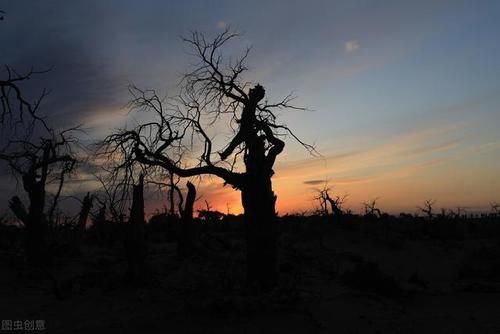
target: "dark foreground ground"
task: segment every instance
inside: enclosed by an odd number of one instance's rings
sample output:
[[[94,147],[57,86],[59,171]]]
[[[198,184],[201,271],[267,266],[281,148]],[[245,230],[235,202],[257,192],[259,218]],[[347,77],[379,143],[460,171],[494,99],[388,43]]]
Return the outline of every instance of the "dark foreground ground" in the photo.
[[[75,252],[61,241],[68,237],[62,231],[54,234],[54,264],[50,270],[29,268],[24,263],[21,249],[11,229],[5,229],[0,254],[0,317],[4,320],[44,320],[47,333],[327,333],[500,333],[500,221],[496,218],[465,220],[430,221],[407,219],[365,219],[350,216],[341,223],[324,217],[287,217],[281,219],[280,256],[280,284],[274,291],[260,296],[244,290],[244,252],[243,229],[240,223],[218,223],[201,227],[200,237],[201,251],[189,260],[179,260],[176,256],[176,244],[171,230],[158,224],[149,230],[147,270],[141,284],[132,283],[125,277],[126,263],[121,242],[114,237],[97,238],[95,231],[88,231],[81,252]]]

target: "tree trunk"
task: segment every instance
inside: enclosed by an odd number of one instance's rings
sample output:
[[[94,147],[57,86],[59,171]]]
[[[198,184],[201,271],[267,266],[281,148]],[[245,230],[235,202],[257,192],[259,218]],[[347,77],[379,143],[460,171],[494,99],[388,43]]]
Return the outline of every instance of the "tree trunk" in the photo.
[[[141,174],[139,184],[133,186],[133,195],[131,212],[129,221],[127,225],[126,251],[128,263],[128,276],[134,281],[141,281],[142,276],[145,268],[146,247],[145,232],[144,209],[143,184],[143,177]]]
[[[173,216],[175,215],[175,201],[174,196],[175,192],[174,181],[174,174],[172,173],[171,172],[169,176],[170,180],[170,186],[171,184],[169,191],[170,210],[170,215]],[[178,213],[181,214],[181,212]]]
[[[185,208],[182,212],[181,223],[178,240],[177,255],[181,258],[189,257],[193,254],[195,246],[194,234],[193,217],[193,210],[194,202],[196,198],[196,190],[194,186],[191,182],[187,182],[188,192],[186,198]]]
[[[339,208],[337,204],[334,200],[329,197],[327,197],[327,199],[330,204],[332,212],[332,215],[336,217],[340,217],[343,216],[343,211],[340,209]]]
[[[28,261],[31,265],[43,265],[47,264],[49,260],[48,256],[49,256],[47,247],[46,236],[47,228],[44,215],[38,208],[38,202],[31,206],[36,206],[29,212],[28,219],[26,226],[26,230],[25,249]]]
[[[274,145],[266,156],[266,141],[272,141],[268,134],[264,135],[258,134],[262,126],[257,123],[256,112],[258,102],[264,97],[265,91],[260,85],[256,85],[249,93],[249,101],[243,110],[240,130],[239,134],[243,132],[246,149],[244,159],[246,170],[244,183],[242,189],[242,200],[246,230],[247,252],[247,284],[248,288],[263,292],[268,291],[275,287],[277,283],[277,242],[278,234],[276,213],[275,209],[276,197],[273,191],[271,178],[273,174],[272,166],[274,162],[275,156],[271,157]],[[246,119],[246,130],[244,124],[243,119]]]
[[[47,225],[44,212],[45,202],[45,190],[43,182],[36,180],[36,175],[34,170],[29,170],[31,171],[23,176],[23,187],[28,192],[30,204],[27,218],[25,224],[26,229],[25,240],[25,249],[28,262],[32,265],[39,266],[48,264],[50,260],[46,241]]]
[[[259,174],[253,176],[249,175],[249,178],[242,190],[242,202],[244,209],[244,216],[246,228],[247,254],[247,286],[261,291],[267,291],[273,288],[277,283],[277,239],[278,235],[277,226],[277,219],[275,209],[276,196],[272,190],[272,185],[270,176]]]
[[[93,196],[90,195],[90,193],[87,193],[83,200],[78,222],[77,241],[77,251],[80,252],[85,232],[86,227],[86,223],[93,203]]]

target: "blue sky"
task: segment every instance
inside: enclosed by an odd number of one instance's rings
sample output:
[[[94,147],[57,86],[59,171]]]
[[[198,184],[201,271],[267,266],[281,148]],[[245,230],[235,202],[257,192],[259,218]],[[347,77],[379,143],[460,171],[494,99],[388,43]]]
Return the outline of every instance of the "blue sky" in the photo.
[[[212,37],[228,26],[243,35],[227,52],[236,56],[247,44],[253,47],[249,60],[248,78],[265,86],[270,97],[278,98],[292,91],[297,95],[296,104],[311,108],[309,112],[282,112],[282,118],[301,138],[316,145],[324,159],[314,159],[296,144],[290,143],[278,162],[275,184],[281,212],[313,208],[314,190],[309,181],[327,180],[338,192],[351,194],[348,205],[357,211],[361,202],[379,196],[381,204],[387,211],[412,210],[425,199],[435,198],[441,206],[487,207],[489,201],[500,201],[500,182],[497,175],[500,165],[500,109],[500,1],[182,1],[17,1],[0,1],[7,14],[0,27],[1,44],[10,46],[0,51],[1,62],[20,68],[53,66],[53,70],[45,76],[34,79],[26,89],[34,94],[43,86],[53,90],[43,109],[53,123],[63,128],[84,121],[91,136],[102,136],[126,121],[127,85],[131,83],[175,94],[180,77],[193,61],[179,37],[196,29]],[[238,206],[238,194],[226,194],[218,199],[209,193],[220,183],[206,188],[205,195],[222,208],[230,201],[232,207]],[[12,189],[11,183],[6,180],[3,187]]]

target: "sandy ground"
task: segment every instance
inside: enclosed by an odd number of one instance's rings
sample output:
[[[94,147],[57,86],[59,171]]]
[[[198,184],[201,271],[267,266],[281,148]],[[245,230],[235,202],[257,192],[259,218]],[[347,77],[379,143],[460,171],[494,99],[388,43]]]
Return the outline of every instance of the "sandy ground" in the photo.
[[[458,241],[400,238],[394,232],[374,233],[362,229],[328,228],[320,229],[290,230],[284,232],[281,239],[280,286],[271,293],[259,295],[246,292],[243,287],[244,249],[240,240],[234,240],[235,250],[231,252],[212,250],[186,261],[176,260],[174,243],[152,243],[149,249],[148,268],[143,285],[131,286],[124,277],[126,266],[119,247],[108,249],[92,246],[86,247],[82,256],[61,259],[52,273],[54,280],[45,272],[22,269],[11,252],[2,252],[2,268],[0,278],[0,318],[14,320],[45,319],[48,333],[299,333],[500,333],[500,279],[490,274],[500,267],[499,245],[495,238],[471,238]],[[62,297],[54,294],[54,283],[62,293]]]

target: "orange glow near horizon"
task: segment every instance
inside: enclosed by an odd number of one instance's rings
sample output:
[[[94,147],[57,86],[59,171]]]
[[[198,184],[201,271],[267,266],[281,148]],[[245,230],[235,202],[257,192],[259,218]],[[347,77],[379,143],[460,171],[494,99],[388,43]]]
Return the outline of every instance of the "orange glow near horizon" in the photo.
[[[275,167],[275,174],[273,178],[273,187],[277,197],[277,210],[280,215],[314,210],[319,205],[314,199],[318,190],[327,184],[331,189],[331,195],[349,195],[344,207],[356,213],[362,212],[362,203],[376,199],[379,206],[383,211],[395,214],[402,212],[415,213],[426,199],[436,199],[436,209],[462,207],[472,211],[486,211],[490,202],[495,201],[500,191],[500,181],[497,175],[498,168],[494,157],[500,148],[500,143],[490,143],[483,145],[467,145],[462,142],[457,134],[466,132],[464,124],[449,124],[443,127],[427,128],[403,134],[384,142],[376,143],[361,150],[330,155],[318,158],[278,162]],[[206,199],[214,209],[226,213],[238,214],[242,212],[240,192],[228,186],[224,187],[220,181],[214,180],[210,184],[200,186],[199,193],[203,199],[197,203],[197,208],[204,208]]]

